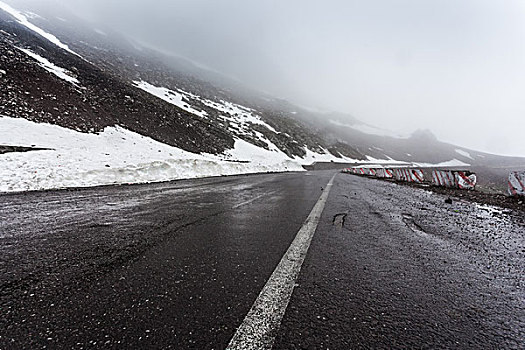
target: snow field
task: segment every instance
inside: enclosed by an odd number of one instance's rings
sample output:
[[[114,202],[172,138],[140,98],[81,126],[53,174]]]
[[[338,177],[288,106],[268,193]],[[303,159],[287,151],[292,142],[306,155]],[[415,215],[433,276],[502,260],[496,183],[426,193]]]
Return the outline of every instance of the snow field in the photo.
[[[0,145],[11,145],[33,147],[50,148],[50,150],[19,152],[0,154],[0,191],[5,192],[129,183],[141,183],[201,177],[266,172],[297,171],[304,171],[299,163],[289,158],[282,152],[265,150],[238,139],[234,148],[223,155],[195,154],[162,143],[119,127],[108,127],[98,134],[88,134],[53,125],[36,123],[20,118],[0,117]]]

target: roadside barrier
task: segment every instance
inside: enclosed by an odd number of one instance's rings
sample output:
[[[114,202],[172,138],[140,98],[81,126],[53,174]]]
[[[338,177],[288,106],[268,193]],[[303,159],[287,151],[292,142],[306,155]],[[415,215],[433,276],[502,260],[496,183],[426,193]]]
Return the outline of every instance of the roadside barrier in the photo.
[[[394,178],[399,181],[407,182],[408,181],[409,175],[406,169],[394,169]]]
[[[446,187],[456,187],[456,179],[452,171],[436,170],[432,171],[432,183],[437,186]]]
[[[454,171],[455,175],[457,184],[457,187],[461,189],[474,190],[477,182],[477,178],[476,174],[470,172],[462,171]]]
[[[508,191],[510,195],[515,196],[525,196],[525,172],[521,172],[515,171],[516,172],[512,172],[509,174],[508,185]]]
[[[466,171],[452,171],[434,170],[432,173],[432,183],[438,186],[463,189],[474,190],[477,182],[476,174]]]
[[[469,171],[445,170],[436,170],[432,171],[432,180],[426,179],[430,176],[430,172],[425,173],[422,169],[414,168],[396,168],[392,169],[382,168],[373,168],[354,167],[343,169],[343,172],[359,175],[364,175],[379,178],[383,178],[394,179],[401,182],[420,183],[431,183],[437,186],[463,189],[474,190],[477,182],[476,174]],[[525,196],[525,189],[523,185],[525,184],[525,172],[521,173],[514,173],[509,176],[509,193],[519,193]]]
[[[425,179],[423,171],[420,169],[410,169],[412,176],[413,182],[420,183],[424,183],[425,181]]]
[[[405,182],[420,183],[424,183],[425,181],[424,175],[422,170],[418,169],[410,169],[404,168],[402,169],[394,169],[394,175],[396,179],[396,180]]]
[[[377,176],[377,172],[376,169],[371,168],[367,168],[364,170],[366,175],[375,177]]]
[[[392,178],[394,177],[394,173],[392,169],[388,169],[380,168],[381,169],[376,169],[376,177],[383,178]]]

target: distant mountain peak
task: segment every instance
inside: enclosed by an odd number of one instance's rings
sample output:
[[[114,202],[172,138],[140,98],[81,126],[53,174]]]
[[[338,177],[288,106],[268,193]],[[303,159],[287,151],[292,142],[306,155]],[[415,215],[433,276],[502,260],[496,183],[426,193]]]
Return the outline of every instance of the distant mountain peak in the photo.
[[[428,141],[438,141],[438,139],[431,130],[427,129],[417,129],[417,130],[413,132],[410,138],[414,139],[418,139]]]

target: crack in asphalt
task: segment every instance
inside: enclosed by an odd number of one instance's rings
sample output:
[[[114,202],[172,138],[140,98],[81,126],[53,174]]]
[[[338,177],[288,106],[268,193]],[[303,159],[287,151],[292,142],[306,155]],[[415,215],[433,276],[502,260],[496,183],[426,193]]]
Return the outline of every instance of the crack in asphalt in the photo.
[[[340,226],[343,229],[348,213],[339,213],[334,215],[332,221],[332,225],[336,226]]]
[[[427,232],[416,222],[411,214],[407,213],[402,213],[403,221],[409,229],[411,229],[413,232],[422,234],[427,235]]]

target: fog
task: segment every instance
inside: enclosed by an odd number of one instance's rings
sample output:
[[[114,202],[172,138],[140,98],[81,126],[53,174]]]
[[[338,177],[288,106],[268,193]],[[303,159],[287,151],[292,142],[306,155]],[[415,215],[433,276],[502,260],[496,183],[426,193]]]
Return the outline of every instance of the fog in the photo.
[[[307,107],[348,113],[364,122],[399,132],[409,133],[419,128],[428,128],[442,140],[491,153],[525,156],[525,1],[451,0],[432,1],[414,0],[384,0],[368,1],[330,0],[320,1],[183,0],[61,0],[79,14],[106,24],[142,42],[200,63],[258,89]]]

